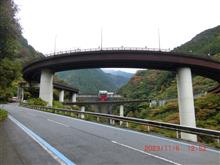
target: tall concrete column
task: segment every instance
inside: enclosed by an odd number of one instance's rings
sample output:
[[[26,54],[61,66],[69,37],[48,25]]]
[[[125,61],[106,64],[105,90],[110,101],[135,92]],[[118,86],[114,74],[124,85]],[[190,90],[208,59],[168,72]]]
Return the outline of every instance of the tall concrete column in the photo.
[[[78,94],[74,93],[72,95],[72,102],[76,102],[76,99],[77,95]]]
[[[53,98],[53,72],[47,69],[45,69],[41,71],[40,85],[40,89],[39,96],[40,98],[48,103],[48,106],[52,106]]]
[[[119,115],[123,117],[124,115],[124,106],[122,105],[120,105],[120,111]],[[123,121],[120,121],[120,125],[124,124],[123,123]]]
[[[59,102],[64,102],[64,90],[61,90],[59,94]]]
[[[85,112],[85,106],[81,106],[81,112]],[[80,115],[82,120],[83,119],[85,118],[85,115],[83,114]]]
[[[178,97],[179,113],[180,121],[180,125],[194,127],[196,127],[195,113],[194,102],[193,93],[192,80],[191,69],[189,68],[179,68],[177,71],[177,81]],[[193,141],[196,142],[197,140],[197,135],[186,133],[181,132],[181,138],[187,140]]]

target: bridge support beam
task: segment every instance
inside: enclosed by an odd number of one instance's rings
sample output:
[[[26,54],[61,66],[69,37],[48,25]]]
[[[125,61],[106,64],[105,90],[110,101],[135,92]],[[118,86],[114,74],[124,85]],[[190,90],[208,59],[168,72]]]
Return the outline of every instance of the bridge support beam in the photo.
[[[192,81],[191,69],[189,68],[180,68],[178,69],[177,70],[177,81],[178,97],[179,113],[180,121],[180,125],[194,127],[196,127],[195,113],[194,102],[193,94]],[[181,138],[183,139],[192,141],[196,142],[197,140],[197,136],[192,134],[186,133],[181,132]]]
[[[59,102],[64,102],[64,90],[61,90],[59,94]]]
[[[85,106],[81,106],[81,112],[85,112]],[[80,115],[81,119],[84,119],[86,117],[84,116],[86,115],[82,114]]]
[[[120,111],[119,115],[123,117],[124,115],[124,106],[122,105],[120,105]],[[123,123],[123,121],[120,121],[120,125],[124,124]]]
[[[40,98],[48,103],[48,106],[52,106],[53,98],[53,72],[49,70],[45,69],[41,71],[40,85],[40,89],[39,96]]]
[[[78,94],[74,93],[72,95],[72,102],[76,102],[76,99],[77,95]]]

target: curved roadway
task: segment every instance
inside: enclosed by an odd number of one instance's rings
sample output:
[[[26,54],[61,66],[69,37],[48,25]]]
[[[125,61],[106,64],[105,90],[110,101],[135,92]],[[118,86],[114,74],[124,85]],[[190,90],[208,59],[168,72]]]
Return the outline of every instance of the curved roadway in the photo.
[[[141,50],[104,50],[69,52],[61,53],[58,55],[51,56],[43,58],[28,65],[23,68],[23,74],[25,79],[31,81],[40,81],[40,74],[42,69],[49,69],[56,72],[74,69],[99,68],[108,68],[112,67],[123,68],[135,68],[156,69],[174,71],[178,68],[183,67],[190,67],[193,73],[199,75],[213,79],[220,82],[220,62],[213,60],[210,58],[199,57],[194,55],[172,52],[153,51],[140,49]]]
[[[4,107],[9,113],[10,130],[7,131],[9,134],[7,141],[11,142],[14,149],[9,153],[8,158],[12,158],[6,164],[23,164],[54,164],[56,163],[48,153],[44,150],[35,142],[22,132],[23,130],[13,122],[12,117],[18,121],[23,125],[39,136],[65,156],[71,161],[79,165],[108,165],[112,164],[135,165],[202,165],[219,165],[220,159],[220,151],[197,143],[190,143],[144,133],[140,133],[126,129],[118,128],[91,122],[39,111],[36,111],[10,104],[11,105],[4,105]],[[21,160],[21,163],[17,162],[13,162],[13,156],[15,152]],[[0,161],[6,159],[7,159],[4,154],[1,160],[1,149],[0,152]],[[6,152],[8,151],[3,148],[2,152]],[[12,132],[16,130],[16,135]],[[153,145],[155,149],[151,148]]]

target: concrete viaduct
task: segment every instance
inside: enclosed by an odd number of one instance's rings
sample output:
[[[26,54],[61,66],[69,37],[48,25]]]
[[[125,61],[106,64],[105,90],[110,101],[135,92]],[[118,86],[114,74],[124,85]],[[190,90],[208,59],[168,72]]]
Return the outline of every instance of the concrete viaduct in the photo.
[[[61,83],[62,82],[53,82],[53,88],[60,90],[59,96],[59,100],[60,102],[64,102],[64,91],[70,92],[72,95],[71,101],[74,102],[76,102],[76,98],[78,93],[79,93],[79,89],[73,87],[69,85]],[[20,81],[19,86],[17,90],[17,96],[19,101],[23,101],[24,99],[24,89],[27,88],[33,87],[38,88],[40,87],[40,84],[35,82],[25,83],[27,82],[21,82]]]
[[[185,126],[196,127],[194,102],[193,95],[192,78],[191,71],[195,74],[210,78],[219,82],[220,82],[220,63],[208,57],[204,57],[181,53],[156,50],[129,48],[122,48],[108,49],[104,49],[76,50],[72,51],[60,52],[55,55],[46,57],[27,65],[23,69],[23,76],[28,81],[35,81],[40,82],[40,91],[39,97],[48,102],[50,107],[52,105],[53,95],[53,74],[56,72],[74,69],[97,68],[131,68],[158,69],[162,70],[175,71],[177,75],[178,100],[180,120],[180,124]],[[196,135],[185,133],[181,133],[181,138],[193,141],[197,141]]]

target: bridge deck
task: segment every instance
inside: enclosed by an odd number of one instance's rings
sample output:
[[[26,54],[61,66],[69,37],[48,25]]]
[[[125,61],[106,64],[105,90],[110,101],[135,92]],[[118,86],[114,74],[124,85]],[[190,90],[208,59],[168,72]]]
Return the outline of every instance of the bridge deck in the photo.
[[[57,55],[43,58],[28,65],[23,68],[24,78],[27,80],[33,80],[40,81],[40,76],[41,70],[46,68],[56,72],[74,69],[103,68],[115,67],[126,68],[132,68],[157,69],[174,71],[178,68],[185,67],[190,67],[193,73],[203,76],[208,77],[217,81],[220,81],[220,62],[216,61],[209,57],[198,56],[176,52],[158,51],[154,51],[142,49],[135,49],[127,50],[129,49],[115,50],[110,50],[104,49],[106,50],[86,51],[72,51],[62,52]]]

